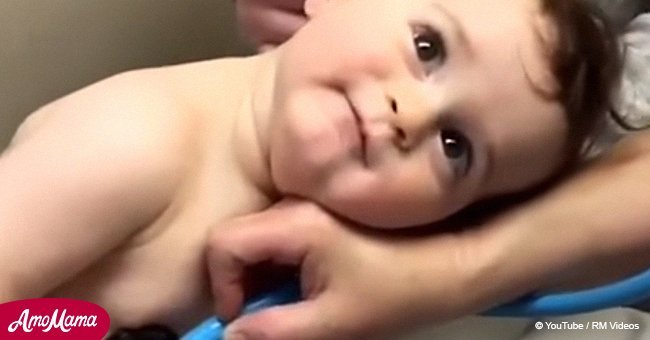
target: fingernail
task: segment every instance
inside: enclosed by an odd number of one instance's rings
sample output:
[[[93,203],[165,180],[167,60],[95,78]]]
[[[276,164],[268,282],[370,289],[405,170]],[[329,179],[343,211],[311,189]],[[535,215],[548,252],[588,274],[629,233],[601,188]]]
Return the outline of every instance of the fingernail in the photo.
[[[244,334],[234,331],[236,332],[227,332],[225,338],[223,339],[228,340],[247,340],[246,336]]]

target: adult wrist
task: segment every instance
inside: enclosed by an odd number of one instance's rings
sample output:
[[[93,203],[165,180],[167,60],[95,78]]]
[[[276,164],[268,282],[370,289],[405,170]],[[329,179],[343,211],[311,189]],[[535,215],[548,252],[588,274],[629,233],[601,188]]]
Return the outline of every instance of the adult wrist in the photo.
[[[562,203],[561,199],[548,197],[539,199],[507,213],[489,222],[470,237],[475,239],[471,242],[475,248],[474,263],[466,273],[465,280],[465,290],[472,293],[470,299],[475,311],[483,311],[511,301],[519,297],[554,285],[575,268],[580,266],[594,251],[593,235],[583,232],[585,228],[575,225],[581,222],[578,218],[572,222],[575,227],[566,225],[572,224],[564,213],[565,209],[558,209],[554,205],[558,202]]]
[[[622,145],[604,159],[540,197],[514,210],[491,222],[481,231],[480,254],[477,258],[482,263],[474,274],[473,285],[478,287],[481,282],[490,282],[478,298],[500,301],[542,289],[580,289],[617,280],[650,266],[650,215],[647,203],[650,199],[650,182],[644,180],[650,167],[650,154],[646,138],[637,138]]]

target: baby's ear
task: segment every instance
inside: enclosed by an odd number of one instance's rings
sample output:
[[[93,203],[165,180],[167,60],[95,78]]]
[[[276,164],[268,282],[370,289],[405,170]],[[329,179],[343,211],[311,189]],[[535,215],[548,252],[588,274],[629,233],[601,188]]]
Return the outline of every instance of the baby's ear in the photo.
[[[311,19],[318,15],[322,9],[326,6],[329,1],[330,0],[305,0],[304,7],[304,11],[307,17]]]

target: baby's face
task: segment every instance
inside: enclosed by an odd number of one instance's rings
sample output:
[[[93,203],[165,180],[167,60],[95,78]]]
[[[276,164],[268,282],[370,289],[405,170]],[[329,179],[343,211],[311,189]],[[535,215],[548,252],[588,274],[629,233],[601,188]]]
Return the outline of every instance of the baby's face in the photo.
[[[343,215],[363,224],[388,228],[412,226],[440,220],[481,198],[528,188],[546,178],[561,164],[568,129],[562,106],[541,96],[540,91],[554,85],[539,35],[546,29],[535,1],[513,0],[330,0],[315,13],[311,21],[280,49],[270,136],[270,155],[273,180],[282,192],[310,198]]]

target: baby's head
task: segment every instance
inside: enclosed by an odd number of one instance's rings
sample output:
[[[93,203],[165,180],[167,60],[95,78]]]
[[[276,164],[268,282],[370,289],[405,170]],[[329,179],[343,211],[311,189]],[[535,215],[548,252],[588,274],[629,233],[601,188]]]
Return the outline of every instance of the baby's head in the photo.
[[[618,46],[603,19],[588,7],[574,0],[308,0],[305,9],[312,20],[288,42],[277,50],[278,62],[270,133],[270,160],[273,179],[280,192],[309,198],[352,220],[372,226],[389,228],[413,226],[441,220],[477,200],[528,189],[545,181],[578,157],[580,147],[596,122],[604,113],[619,70]]]

